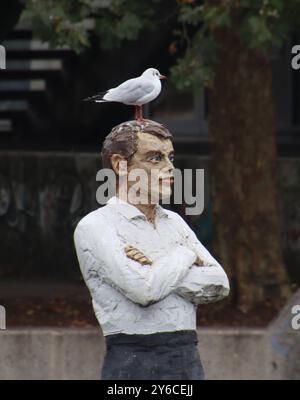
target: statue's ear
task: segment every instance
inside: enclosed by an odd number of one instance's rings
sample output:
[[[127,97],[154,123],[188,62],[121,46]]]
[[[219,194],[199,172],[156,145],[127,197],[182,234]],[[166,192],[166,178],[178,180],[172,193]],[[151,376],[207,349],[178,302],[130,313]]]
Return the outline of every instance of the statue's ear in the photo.
[[[111,164],[114,171],[118,176],[122,176],[127,175],[127,161],[124,156],[123,156],[120,154],[112,154],[111,157]]]

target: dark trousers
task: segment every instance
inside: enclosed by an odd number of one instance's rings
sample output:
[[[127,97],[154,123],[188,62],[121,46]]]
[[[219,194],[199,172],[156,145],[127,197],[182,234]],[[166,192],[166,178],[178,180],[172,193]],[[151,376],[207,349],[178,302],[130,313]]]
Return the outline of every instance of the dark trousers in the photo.
[[[104,380],[204,380],[204,373],[197,347],[198,340],[196,331],[190,330],[185,331],[167,332],[162,332],[144,335],[115,334],[105,336],[106,344],[106,353],[102,370],[101,379]]]

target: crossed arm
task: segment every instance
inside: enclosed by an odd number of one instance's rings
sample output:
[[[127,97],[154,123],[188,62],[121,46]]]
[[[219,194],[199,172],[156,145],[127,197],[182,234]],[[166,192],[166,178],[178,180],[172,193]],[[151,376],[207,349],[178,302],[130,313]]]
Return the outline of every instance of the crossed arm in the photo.
[[[117,235],[109,225],[105,225],[106,234],[100,234],[99,226],[92,227],[87,224],[79,223],[74,233],[74,241],[81,271],[92,296],[97,298],[97,290],[102,280],[116,289],[132,301],[143,306],[148,306],[161,300],[173,292],[196,304],[219,300],[227,295],[229,291],[228,279],[222,268],[197,239],[192,237],[191,232],[185,232],[185,243],[169,250],[166,255],[153,261],[149,259],[142,252],[123,242],[121,238]]]
[[[184,239],[184,245],[192,250],[196,254],[196,258],[185,276],[178,282],[177,287],[173,291],[196,305],[219,301],[228,295],[230,290],[228,278],[225,272],[219,263],[218,263],[201,243],[191,229],[180,216],[176,214],[180,226],[182,230],[182,236]],[[127,246],[125,249],[126,256],[137,261],[142,265],[147,264],[151,265],[152,261],[148,258],[140,251],[132,246]]]
[[[184,239],[184,245],[188,246],[197,255],[196,263],[193,264],[191,268],[182,280],[178,284],[175,292],[179,295],[185,298],[195,304],[204,304],[221,300],[229,295],[230,289],[229,280],[223,268],[218,262],[201,243],[193,231],[180,215],[174,213],[173,215],[177,218],[179,227],[182,232],[182,236]]]

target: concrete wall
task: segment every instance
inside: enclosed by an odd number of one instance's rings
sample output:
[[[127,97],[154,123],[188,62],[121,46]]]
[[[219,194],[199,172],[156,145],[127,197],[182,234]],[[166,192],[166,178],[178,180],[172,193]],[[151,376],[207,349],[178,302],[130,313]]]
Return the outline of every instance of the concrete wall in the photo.
[[[1,332],[0,379],[98,379],[100,375],[105,350],[104,339],[99,329],[12,329]],[[224,335],[221,331],[203,330],[199,333],[200,349],[208,378],[229,378],[235,376],[246,378],[249,373],[243,366],[242,358],[253,357],[253,351],[258,357],[256,367],[265,358],[259,349],[264,349],[264,332],[253,332],[245,334],[228,330]],[[229,359],[232,364],[230,369],[228,365]],[[254,368],[252,375],[256,373]]]
[[[10,329],[6,331],[0,331],[0,379],[36,379],[40,380],[63,379],[76,379],[80,380],[93,379],[99,379],[101,371],[105,349],[104,339],[99,328],[91,329]],[[199,345],[199,350],[204,367],[207,379],[286,379],[283,364],[285,357],[277,353],[272,346],[272,338],[268,330],[243,329],[202,329],[198,331]]]

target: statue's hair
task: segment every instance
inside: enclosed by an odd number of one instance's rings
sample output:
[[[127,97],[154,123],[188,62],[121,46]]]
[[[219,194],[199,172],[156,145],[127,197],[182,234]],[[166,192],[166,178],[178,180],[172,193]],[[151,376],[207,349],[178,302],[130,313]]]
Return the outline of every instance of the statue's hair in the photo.
[[[166,139],[173,139],[173,136],[165,126],[152,120],[146,120],[140,121],[134,120],[122,123],[114,127],[104,140],[101,151],[102,165],[103,168],[112,168],[111,161],[111,154],[119,154],[123,156],[129,165],[132,157],[137,150],[137,132],[144,132]]]

